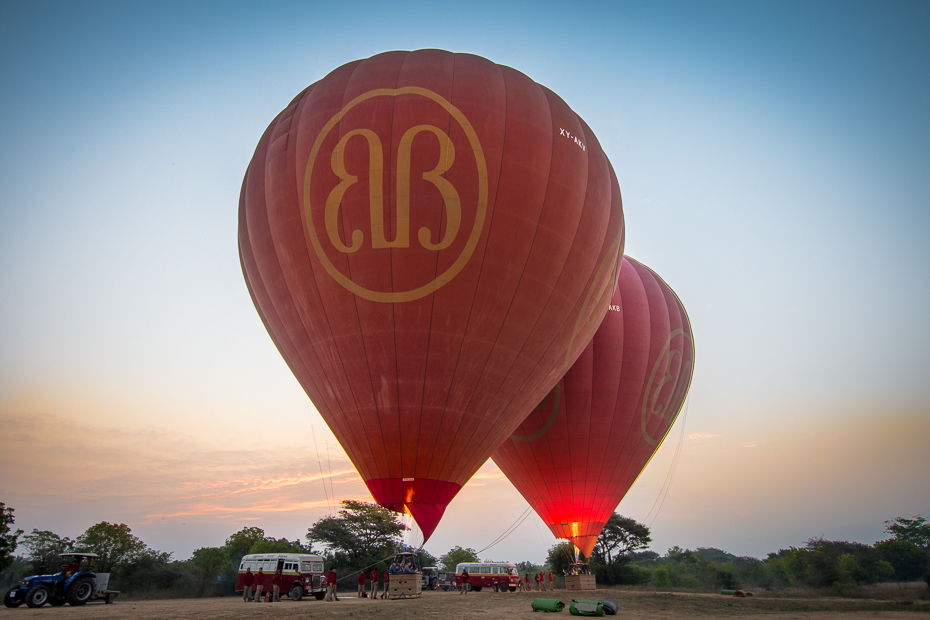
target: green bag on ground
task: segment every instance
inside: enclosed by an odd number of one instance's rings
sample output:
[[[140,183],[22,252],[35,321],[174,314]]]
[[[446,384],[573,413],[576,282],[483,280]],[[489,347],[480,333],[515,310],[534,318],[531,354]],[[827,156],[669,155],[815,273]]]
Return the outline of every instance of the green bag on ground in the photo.
[[[564,608],[565,604],[561,600],[553,599],[547,599],[537,598],[532,601],[531,605],[534,612],[538,611],[549,612],[561,612]]]
[[[571,615],[586,616],[604,616],[605,612],[603,606],[599,601],[587,600],[573,600],[569,609]]]

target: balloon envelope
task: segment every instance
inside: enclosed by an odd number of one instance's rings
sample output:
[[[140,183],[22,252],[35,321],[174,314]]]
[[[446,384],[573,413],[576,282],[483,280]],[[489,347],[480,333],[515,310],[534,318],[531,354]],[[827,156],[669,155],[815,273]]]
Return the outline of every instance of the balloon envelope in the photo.
[[[239,255],[250,294],[273,341],[360,473],[378,504],[412,513],[427,539],[455,494],[564,373],[590,339],[607,310],[623,247],[623,214],[616,176],[592,132],[558,96],[516,71],[476,56],[433,50],[390,52],[344,65],[301,92],[269,126],[258,145],[243,182],[239,216]]]
[[[602,528],[668,433],[685,399],[693,371],[694,348],[688,316],[676,295],[656,273],[629,257],[624,258],[609,312],[592,340],[560,382],[492,456],[495,462],[542,518],[557,538],[569,539],[589,558]]]

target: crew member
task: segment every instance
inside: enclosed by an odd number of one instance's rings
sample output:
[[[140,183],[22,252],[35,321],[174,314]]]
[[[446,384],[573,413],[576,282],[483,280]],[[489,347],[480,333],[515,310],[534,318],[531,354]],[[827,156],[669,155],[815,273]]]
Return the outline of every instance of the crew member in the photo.
[[[365,580],[366,580],[364,572],[360,572],[358,578],[358,598],[363,599],[365,591]]]
[[[336,571],[332,568],[330,568],[327,574],[327,590],[326,601],[340,601],[336,593],[337,575]]]
[[[376,566],[371,572],[370,575],[371,589],[372,587],[371,599],[373,600],[377,597],[379,585],[379,580],[378,582],[380,576]]]
[[[263,569],[261,566],[255,576],[255,602],[261,602],[261,597],[264,585],[264,576]]]
[[[250,600],[252,592],[252,588],[254,581],[254,576],[252,573],[250,568],[246,568],[248,569],[243,577],[243,600],[247,602]]]
[[[280,595],[281,573],[281,569],[277,569],[272,579],[272,585],[273,589],[272,596],[272,602],[280,602]]]
[[[463,594],[467,592],[470,586],[469,579],[469,574],[467,568],[463,568],[460,580],[460,585],[461,589],[460,594]]]

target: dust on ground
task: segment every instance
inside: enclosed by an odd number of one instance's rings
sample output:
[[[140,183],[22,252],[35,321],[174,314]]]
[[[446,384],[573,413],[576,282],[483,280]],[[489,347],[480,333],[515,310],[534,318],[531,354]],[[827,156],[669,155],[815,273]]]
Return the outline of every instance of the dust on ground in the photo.
[[[922,600],[902,600],[802,599],[770,598],[763,595],[741,598],[710,594],[642,592],[606,588],[588,592],[518,592],[514,593],[472,592],[463,595],[456,592],[427,591],[418,599],[396,600],[375,600],[342,594],[338,602],[317,601],[311,597],[300,601],[283,600],[278,603],[247,603],[238,597],[193,599],[137,600],[122,598],[109,605],[94,601],[82,607],[0,608],[1,619],[24,618],[166,620],[187,620],[343,618],[382,620],[405,619],[428,620],[520,618],[540,618],[542,614],[531,612],[531,601],[536,598],[560,599],[567,604],[563,615],[568,616],[568,605],[572,599],[614,599],[619,605],[618,618],[742,618],[759,619],[766,618],[834,620],[875,618],[894,620],[928,617],[930,604]]]

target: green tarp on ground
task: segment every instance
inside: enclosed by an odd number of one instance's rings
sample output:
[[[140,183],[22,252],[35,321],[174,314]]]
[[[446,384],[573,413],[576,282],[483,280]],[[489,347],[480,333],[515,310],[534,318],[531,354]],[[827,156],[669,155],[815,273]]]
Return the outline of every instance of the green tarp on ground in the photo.
[[[603,607],[599,601],[585,600],[573,600],[569,609],[571,615],[590,616],[604,616],[605,612]]]
[[[539,598],[533,600],[531,604],[534,612],[538,611],[549,612],[560,612],[564,609],[565,605],[561,600],[553,599],[543,599]]]

